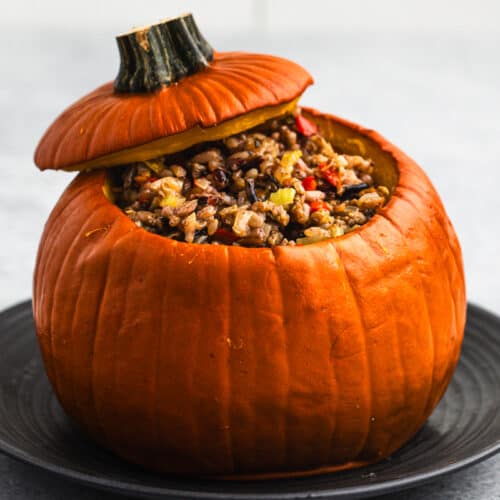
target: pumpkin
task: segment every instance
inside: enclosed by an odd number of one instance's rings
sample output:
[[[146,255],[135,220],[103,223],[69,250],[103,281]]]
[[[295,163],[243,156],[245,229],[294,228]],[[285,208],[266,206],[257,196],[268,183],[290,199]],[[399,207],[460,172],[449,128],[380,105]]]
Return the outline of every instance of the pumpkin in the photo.
[[[262,56],[248,56],[255,66],[256,80],[270,78],[274,87],[273,98],[258,83],[228,78],[224,90],[206,68],[170,87],[123,96],[106,85],[72,107],[55,122],[42,141],[37,156],[40,168],[83,168],[59,199],[49,218],[40,243],[34,279],[34,319],[47,374],[65,411],[98,443],[131,462],[166,473],[237,478],[261,478],[329,472],[370,464],[388,456],[409,440],[425,422],[447,388],[459,356],[465,321],[465,293],[461,249],[440,199],[425,173],[407,156],[377,133],[335,116],[308,109],[302,111],[337,148],[348,153],[366,155],[374,160],[376,181],[392,188],[391,200],[367,224],[344,236],[306,246],[262,248],[188,244],[151,234],[136,226],[110,199],[107,189],[113,170],[100,168],[99,158],[119,158],[150,150],[148,145],[167,138],[194,130],[190,141],[235,119],[228,128],[241,129],[245,114],[259,113],[293,101],[309,81],[303,69],[274,80],[271,71],[257,65]],[[229,60],[231,68],[240,68],[245,56],[216,54],[210,68]],[[213,117],[194,111],[206,98],[214,107]],[[236,88],[244,98],[220,101],[222,95],[235,94]],[[180,89],[185,81],[194,102]],[[175,110],[166,123],[167,107]],[[161,97],[172,89],[172,97]]]

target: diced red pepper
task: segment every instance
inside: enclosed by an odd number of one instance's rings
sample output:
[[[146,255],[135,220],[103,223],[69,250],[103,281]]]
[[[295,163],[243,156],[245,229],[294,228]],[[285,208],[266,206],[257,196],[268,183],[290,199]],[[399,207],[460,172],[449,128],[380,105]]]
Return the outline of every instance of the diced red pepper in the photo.
[[[296,126],[298,132],[307,137],[318,133],[318,129],[315,123],[312,122],[301,115],[297,115],[295,118],[295,122]]]
[[[218,228],[214,234],[214,239],[224,244],[228,244],[229,245],[236,241],[239,237],[231,231],[227,229],[223,228]]]
[[[319,210],[323,209],[329,211],[330,211],[330,207],[329,206],[326,202],[318,200],[319,201],[314,201],[310,203],[311,211],[311,213],[313,213]]]
[[[340,179],[338,173],[335,171],[327,171],[323,173],[324,177],[332,186],[337,187],[340,185]]]
[[[305,190],[307,191],[316,190],[317,186],[316,178],[312,175],[307,177],[302,180],[302,184]]]
[[[319,168],[325,180],[331,184],[333,186],[337,188],[341,185],[341,181],[337,169],[333,167],[329,167],[329,166],[325,164],[320,164]]]
[[[153,182],[159,179],[158,177],[153,177],[155,176],[149,178],[149,182]]]

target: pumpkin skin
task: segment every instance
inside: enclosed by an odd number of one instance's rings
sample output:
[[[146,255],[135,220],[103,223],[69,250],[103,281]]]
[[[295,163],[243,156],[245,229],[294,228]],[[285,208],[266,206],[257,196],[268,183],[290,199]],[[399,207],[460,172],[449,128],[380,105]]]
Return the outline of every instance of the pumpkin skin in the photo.
[[[207,68],[184,78],[180,82],[151,93],[117,93],[110,81],[80,99],[63,112],[46,131],[35,152],[35,163],[41,169],[87,170],[103,166],[107,167],[147,159],[176,151],[163,140],[195,128],[199,132],[189,144],[183,143],[178,151],[198,142],[204,142],[203,131],[211,129],[228,120],[240,117],[243,128],[233,129],[232,134],[252,127],[284,112],[283,105],[293,108],[292,101],[298,98],[313,81],[311,75],[296,63],[276,56],[235,52],[215,53],[214,59]],[[268,110],[261,120],[247,124],[249,113]],[[156,145],[153,151],[142,151],[139,147],[150,147]]]
[[[364,226],[342,237],[302,247],[251,248],[189,244],[154,235],[139,228],[104,196],[105,171],[80,173],[63,194],[47,222],[40,245],[34,280],[34,314],[37,332],[48,376],[64,409],[93,439],[127,460],[161,472],[190,475],[257,478],[329,472],[369,464],[388,456],[410,439],[424,423],[444,393],[458,361],[465,323],[465,289],[460,246],[439,197],[423,171],[409,158],[375,132],[331,115],[307,109],[305,113],[341,151],[368,154],[380,168],[377,176],[395,186],[390,201]]]

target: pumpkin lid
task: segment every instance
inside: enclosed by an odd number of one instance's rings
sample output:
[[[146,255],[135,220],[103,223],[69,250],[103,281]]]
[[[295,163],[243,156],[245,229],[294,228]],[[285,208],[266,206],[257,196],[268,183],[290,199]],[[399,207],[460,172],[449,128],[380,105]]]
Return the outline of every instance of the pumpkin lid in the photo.
[[[70,106],[50,126],[40,141],[35,154],[35,163],[40,169],[89,170],[149,159],[183,150],[197,143],[219,139],[252,127],[292,110],[298,98],[312,81],[312,77],[300,66],[288,60],[274,56],[239,52],[215,52],[200,33],[190,13],[176,18],[165,20],[153,25],[136,29],[117,37],[121,61],[118,75],[114,82],[106,83]]]

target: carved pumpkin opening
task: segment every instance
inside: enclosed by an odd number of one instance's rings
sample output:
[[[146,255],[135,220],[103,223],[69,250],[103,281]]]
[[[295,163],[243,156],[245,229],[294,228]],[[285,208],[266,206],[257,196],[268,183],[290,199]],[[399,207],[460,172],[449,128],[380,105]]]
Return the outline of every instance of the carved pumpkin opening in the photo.
[[[289,115],[242,134],[224,136],[222,141],[202,143],[178,153],[109,169],[108,184],[104,191],[109,200],[121,207],[125,214],[146,231],[189,243],[209,243],[255,247],[282,245],[302,245],[342,236],[358,229],[367,223],[389,200],[398,178],[395,160],[362,135],[354,135],[351,129],[331,121],[318,119],[308,111],[295,117]],[[306,152],[315,144],[334,152],[330,166],[326,163],[314,168],[314,156]],[[300,159],[302,167],[284,174],[283,162],[287,157],[296,155],[294,163]],[[281,155],[273,160],[265,160],[265,151],[274,150],[274,146],[280,146]],[[242,124],[234,123],[225,130],[240,130]],[[351,164],[344,173],[340,160]],[[270,141],[263,151],[263,141]],[[365,168],[358,171],[356,165],[361,165]],[[232,163],[233,156],[238,165]]]

